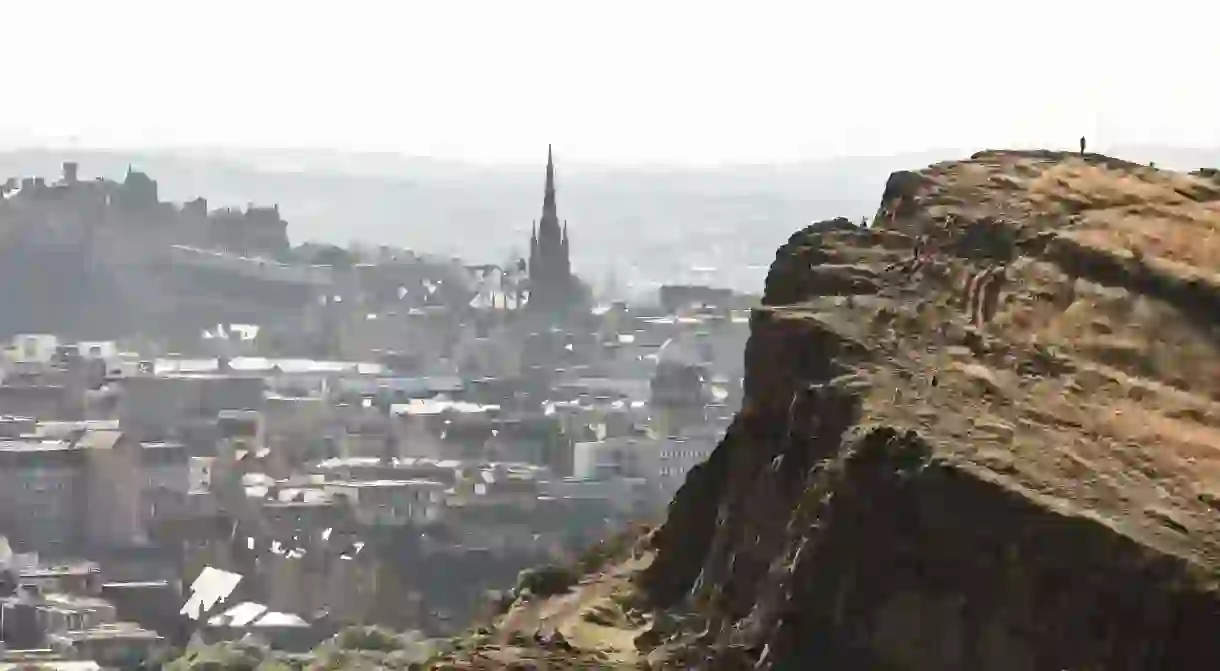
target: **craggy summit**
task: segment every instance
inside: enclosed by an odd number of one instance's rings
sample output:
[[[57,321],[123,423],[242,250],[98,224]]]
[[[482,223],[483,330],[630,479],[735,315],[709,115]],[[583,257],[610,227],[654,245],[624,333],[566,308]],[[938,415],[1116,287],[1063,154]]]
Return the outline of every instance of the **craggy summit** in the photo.
[[[1168,172],[1096,155],[988,151],[964,160],[891,175],[871,228],[858,230],[843,219],[814,225],[794,235],[777,253],[746,351],[746,401],[726,440],[675,497],[668,522],[655,537],[656,560],[639,581],[657,605],[674,606],[691,596],[710,623],[706,637],[722,662],[735,657],[761,668],[1018,669],[1191,669],[1220,667],[1220,602],[1212,584],[1220,558],[1220,329],[1220,237],[1220,182],[1211,175]]]
[[[649,668],[788,669],[887,669],[895,671],[1220,669],[1220,595],[1215,588],[1220,556],[1220,243],[1220,181],[1212,172],[1175,173],[1092,154],[986,151],[964,160],[891,175],[872,225],[862,229],[843,219],[818,223],[795,234],[777,253],[746,351],[746,395],[740,412],[718,450],[688,476],[635,578],[635,660]],[[634,663],[620,646],[609,658]]]

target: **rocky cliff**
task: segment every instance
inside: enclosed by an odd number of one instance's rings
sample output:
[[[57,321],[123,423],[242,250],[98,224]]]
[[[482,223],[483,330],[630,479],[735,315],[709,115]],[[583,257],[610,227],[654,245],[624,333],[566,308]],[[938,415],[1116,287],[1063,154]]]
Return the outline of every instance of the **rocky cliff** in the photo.
[[[692,472],[670,506],[668,522],[625,560],[560,598],[514,603],[494,635],[474,636],[434,668],[503,668],[524,659],[551,668],[963,671],[1164,670],[1220,668],[1220,351],[1220,181],[1214,172],[1174,173],[1100,156],[1036,152],[982,152],[969,159],[891,175],[871,227],[863,230],[840,218],[798,231],[777,253],[745,353],[746,399],[726,438],[708,460]],[[563,646],[533,644],[529,633],[551,627],[564,634]]]
[[[840,219],[797,232],[776,254],[746,352],[746,399],[726,438],[709,460],[691,474],[671,505],[668,523],[653,537],[655,560],[636,580],[657,608],[693,609],[703,615],[701,641],[720,668],[950,670],[1220,669],[1220,598],[1215,585],[1220,552],[1220,277],[1220,182],[1205,173],[1177,174],[1097,155],[988,151],[964,160],[891,175],[871,227],[861,230]]]

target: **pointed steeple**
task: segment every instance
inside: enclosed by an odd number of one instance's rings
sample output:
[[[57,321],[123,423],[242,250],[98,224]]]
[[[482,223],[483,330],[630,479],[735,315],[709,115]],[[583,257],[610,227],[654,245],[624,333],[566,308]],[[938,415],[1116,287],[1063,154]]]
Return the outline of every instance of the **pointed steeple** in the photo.
[[[548,144],[548,154],[543,209],[542,218],[544,227],[547,220],[557,218],[556,197],[555,190],[553,157],[551,145]]]
[[[554,173],[553,158],[552,145],[548,144],[548,156],[546,174],[547,191],[553,194],[554,188]]]
[[[532,231],[529,270],[529,300],[527,306],[546,312],[562,309],[567,302],[568,290],[570,283],[570,267],[567,238],[566,223],[559,220],[557,213],[554,160],[552,147],[548,145],[544,198],[542,214]]]

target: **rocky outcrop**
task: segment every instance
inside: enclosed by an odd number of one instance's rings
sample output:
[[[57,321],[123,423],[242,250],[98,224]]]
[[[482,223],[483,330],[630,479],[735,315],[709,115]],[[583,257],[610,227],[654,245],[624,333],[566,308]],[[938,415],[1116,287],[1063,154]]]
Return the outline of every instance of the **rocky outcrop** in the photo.
[[[711,622],[701,638],[722,668],[947,670],[1220,669],[1220,601],[1215,580],[1220,557],[1220,385],[1215,327],[1220,308],[1211,226],[1220,216],[1220,187],[1207,176],[1172,173],[1095,155],[988,151],[965,160],[892,175],[870,229],[825,222],[795,234],[777,253],[745,355],[747,375],[743,408],[712,458],[692,472],[671,505],[668,521],[652,538],[656,559],[636,581],[657,608],[697,609]]]

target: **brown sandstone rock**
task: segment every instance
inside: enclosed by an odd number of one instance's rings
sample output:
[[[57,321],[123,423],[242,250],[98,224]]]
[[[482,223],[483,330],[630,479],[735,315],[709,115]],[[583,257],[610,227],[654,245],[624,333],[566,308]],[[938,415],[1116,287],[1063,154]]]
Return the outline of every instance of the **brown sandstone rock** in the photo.
[[[1213,579],[1220,567],[1220,518],[1214,507],[1220,481],[1220,354],[1211,335],[1220,325],[1220,240],[1205,235],[1220,214],[1210,176],[1180,174],[1090,154],[986,151],[962,161],[890,176],[872,231],[826,223],[798,232],[777,252],[747,348],[746,400],[721,447],[688,480],[671,505],[668,523],[651,537],[658,557],[638,582],[661,607],[694,604],[711,617],[721,663],[738,665],[743,653],[761,668],[937,670],[1150,669],[1220,669],[1220,602]],[[885,271],[908,261],[917,239],[930,239],[939,264],[980,272],[990,263],[1010,263],[1001,296],[975,328],[961,306],[961,273],[915,276]]]

